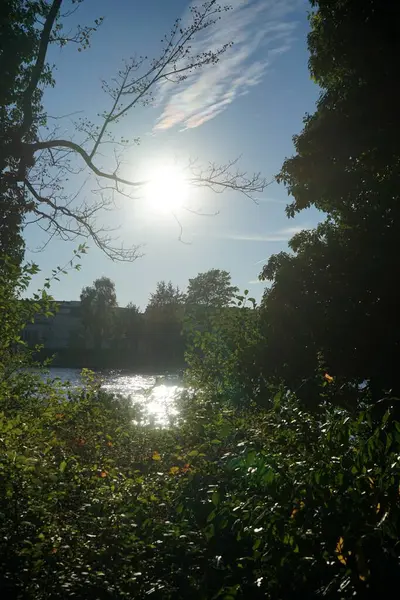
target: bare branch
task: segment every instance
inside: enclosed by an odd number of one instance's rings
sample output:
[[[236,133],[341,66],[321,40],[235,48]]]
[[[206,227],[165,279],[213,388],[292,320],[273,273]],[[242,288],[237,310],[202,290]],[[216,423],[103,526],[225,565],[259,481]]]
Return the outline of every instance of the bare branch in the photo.
[[[192,175],[188,178],[188,182],[196,187],[206,187],[210,189],[215,193],[222,193],[227,190],[237,191],[243,194],[250,199],[256,202],[255,194],[259,194],[263,192],[267,186],[274,181],[269,181],[259,173],[254,173],[250,175],[246,172],[235,168],[238,161],[238,158],[223,165],[217,165],[211,162],[206,169],[198,168],[193,161],[189,166]]]
[[[191,245],[191,242],[184,241],[182,238],[183,234],[183,227],[176,213],[174,212],[172,212],[172,214],[174,218],[177,223],[179,228],[179,232],[178,241],[186,245]]]
[[[58,235],[63,239],[73,239],[77,236],[89,238],[113,260],[134,260],[139,254],[138,245],[128,250],[115,248],[111,241],[111,229],[97,227],[96,220],[100,211],[111,210],[117,194],[133,202],[148,182],[140,180],[135,181],[122,176],[124,162],[122,156],[116,149],[128,149],[129,139],[115,139],[113,129],[117,122],[137,105],[148,105],[153,101],[153,90],[160,90],[160,85],[166,82],[179,84],[189,77],[194,70],[215,65],[231,44],[224,44],[219,48],[196,53],[193,38],[215,24],[226,7],[221,7],[216,0],[205,0],[200,8],[191,6],[191,23],[183,24],[177,19],[168,35],[163,38],[161,51],[158,57],[149,61],[147,57],[131,58],[109,83],[102,81],[102,90],[111,97],[110,107],[99,115],[100,119],[93,122],[86,118],[78,118],[73,136],[65,134],[58,122],[63,118],[73,116],[77,112],[62,116],[36,115],[34,123],[35,96],[39,83],[47,78],[45,59],[49,43],[56,42],[62,45],[68,41],[77,42],[86,48],[89,34],[102,22],[102,18],[95,20],[96,27],[78,27],[76,34],[64,33],[60,19],[69,13],[60,16],[62,0],[49,0],[49,4],[43,4],[40,15],[44,15],[37,56],[22,102],[23,114],[22,124],[17,130],[16,143],[9,143],[6,148],[7,168],[1,176],[18,193],[26,193],[25,217],[31,212],[34,218],[24,223],[35,222],[51,236]],[[255,196],[263,191],[268,183],[259,173],[249,174],[240,170],[235,160],[221,166],[211,163],[204,167],[198,166],[196,161],[189,162],[187,182],[193,187],[206,187],[217,193],[235,190],[256,201]],[[84,173],[89,175],[76,193],[66,193],[70,176]],[[81,199],[85,186],[93,175],[97,182],[97,188],[90,191],[97,196],[90,202]],[[113,166],[106,168],[101,166],[103,150],[107,163],[113,154],[103,148],[111,143],[114,150]],[[50,133],[45,128],[37,130],[48,118],[56,122]],[[213,216],[188,206],[181,209],[190,213],[205,216]],[[179,227],[179,238],[182,242],[183,229],[177,214],[171,212]]]
[[[112,180],[116,182],[130,186],[138,187],[142,186],[146,183],[145,181],[139,182],[134,182],[121,178],[114,174],[107,173],[102,171],[95,166],[92,161],[89,154],[77,143],[67,140],[49,140],[47,141],[41,141],[31,144],[26,145],[34,152],[41,149],[58,148],[69,148],[81,156],[89,168],[99,177]]]
[[[93,217],[98,210],[105,208],[105,202],[101,207],[98,203],[95,207],[88,207],[84,206],[81,210],[76,209],[72,210],[67,205],[58,205],[51,198],[40,195],[29,181],[25,180],[25,185],[39,205],[44,205],[51,208],[53,212],[46,212],[37,205],[32,211],[41,219],[48,220],[47,232],[51,226],[55,233],[65,240],[75,239],[77,237],[82,237],[86,239],[92,239],[96,245],[113,261],[130,262],[141,256],[139,245],[130,248],[116,247],[112,245],[112,238],[107,234],[116,230],[102,228],[98,229],[93,221]],[[60,215],[71,219],[64,225],[60,219]],[[71,223],[77,223],[73,227]]]

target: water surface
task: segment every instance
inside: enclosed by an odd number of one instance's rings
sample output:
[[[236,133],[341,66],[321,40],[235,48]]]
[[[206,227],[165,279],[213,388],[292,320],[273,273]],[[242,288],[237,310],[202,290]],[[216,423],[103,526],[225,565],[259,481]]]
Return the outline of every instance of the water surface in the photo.
[[[136,374],[113,370],[96,373],[100,378],[104,390],[131,398],[133,402],[141,405],[145,422],[149,423],[155,426],[168,426],[178,414],[176,403],[177,399],[183,390],[182,378],[174,375],[158,375]],[[63,381],[69,381],[74,387],[82,384],[80,369],[60,368],[49,368],[50,378],[57,378]]]

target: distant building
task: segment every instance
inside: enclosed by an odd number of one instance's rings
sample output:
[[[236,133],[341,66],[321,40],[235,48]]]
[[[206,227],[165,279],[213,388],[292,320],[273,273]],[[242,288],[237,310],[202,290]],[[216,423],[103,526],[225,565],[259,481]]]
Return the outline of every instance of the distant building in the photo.
[[[47,349],[53,350],[67,348],[71,345],[71,340],[78,335],[82,331],[81,306],[80,301],[58,301],[58,310],[53,317],[46,317],[42,315],[38,315],[34,323],[28,323],[25,327],[22,333],[22,338],[31,346],[38,344],[42,345]]]

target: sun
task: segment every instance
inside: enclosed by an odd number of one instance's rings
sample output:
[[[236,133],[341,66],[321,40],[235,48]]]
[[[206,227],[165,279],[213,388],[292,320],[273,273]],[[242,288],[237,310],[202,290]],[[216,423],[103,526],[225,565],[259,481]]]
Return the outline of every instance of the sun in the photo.
[[[153,211],[165,213],[173,212],[182,207],[188,199],[189,193],[189,184],[185,176],[183,171],[174,165],[155,168],[151,173],[148,182],[145,186],[144,195],[146,202]]]

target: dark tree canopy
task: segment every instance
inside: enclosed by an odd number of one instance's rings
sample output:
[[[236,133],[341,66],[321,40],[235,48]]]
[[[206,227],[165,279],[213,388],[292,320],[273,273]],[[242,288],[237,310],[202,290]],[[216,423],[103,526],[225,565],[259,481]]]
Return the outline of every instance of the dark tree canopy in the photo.
[[[309,38],[311,74],[322,89],[315,114],[306,116],[304,130],[294,138],[296,155],[286,160],[278,177],[287,187],[294,200],[287,210],[289,217],[311,205],[327,213],[326,221],[313,231],[299,233],[290,243],[293,254],[282,253],[271,258],[261,276],[274,282],[264,299],[264,326],[268,342],[262,352],[265,373],[283,377],[298,387],[311,376],[322,360],[335,375],[361,381],[369,379],[377,397],[387,388],[398,388],[394,366],[400,359],[400,323],[398,311],[400,291],[395,279],[400,270],[398,243],[400,231],[400,191],[398,131],[400,124],[399,100],[400,92],[394,84],[400,65],[400,45],[395,4],[376,1],[330,0],[311,3],[314,7]]]
[[[8,150],[14,144],[18,129],[22,121],[24,108],[23,94],[28,85],[39,43],[39,34],[36,24],[36,19],[45,16],[45,4],[32,1],[4,0],[0,7],[0,76],[1,80],[0,93],[0,255],[7,255],[18,262],[22,259],[24,246],[21,233],[24,214],[31,209],[26,191],[23,187],[12,185],[6,174],[16,167],[15,155]],[[37,125],[40,121],[42,89],[38,87],[32,97],[31,110],[34,122],[27,133],[27,141],[33,141],[37,133]],[[40,84],[50,83],[49,72],[44,69],[40,78]]]
[[[102,277],[94,281],[93,285],[83,288],[80,296],[81,304],[83,326],[90,337],[95,346],[101,348],[104,343],[112,337],[115,313],[114,309],[118,306],[114,282],[107,277]]]

